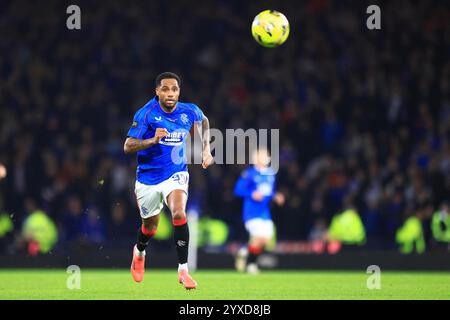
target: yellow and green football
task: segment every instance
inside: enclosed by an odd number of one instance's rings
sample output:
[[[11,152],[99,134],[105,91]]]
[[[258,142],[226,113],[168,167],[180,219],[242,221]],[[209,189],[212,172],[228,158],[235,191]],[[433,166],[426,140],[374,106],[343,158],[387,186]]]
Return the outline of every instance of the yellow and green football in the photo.
[[[255,40],[261,45],[265,47],[272,48],[276,47],[284,43],[287,39],[289,35],[290,29],[289,22],[285,15],[280,12],[273,10],[266,10],[259,13],[254,19],[252,25],[252,34]]]

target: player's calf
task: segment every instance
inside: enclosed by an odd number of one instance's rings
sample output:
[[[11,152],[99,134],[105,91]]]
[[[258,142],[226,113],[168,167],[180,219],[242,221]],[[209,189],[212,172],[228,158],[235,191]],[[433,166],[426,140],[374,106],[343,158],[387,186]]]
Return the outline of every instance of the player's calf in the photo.
[[[174,240],[176,248],[179,266],[180,269],[187,265],[188,256],[189,238],[189,230],[186,218],[184,214],[181,219],[173,219],[174,233]]]
[[[188,273],[188,265],[187,263],[188,259],[189,237],[189,230],[185,214],[177,214],[173,214],[174,235],[174,239],[176,247],[178,259],[178,279],[181,284],[187,289],[195,289],[197,286],[197,284]]]
[[[136,247],[141,253],[145,254],[145,250],[148,245],[150,239],[153,237],[157,230],[157,228],[152,226],[145,226],[143,223],[141,227],[138,231],[137,242]]]
[[[264,248],[261,246],[251,245],[251,243],[248,247],[248,255],[247,264],[256,264],[258,258],[263,251]]]

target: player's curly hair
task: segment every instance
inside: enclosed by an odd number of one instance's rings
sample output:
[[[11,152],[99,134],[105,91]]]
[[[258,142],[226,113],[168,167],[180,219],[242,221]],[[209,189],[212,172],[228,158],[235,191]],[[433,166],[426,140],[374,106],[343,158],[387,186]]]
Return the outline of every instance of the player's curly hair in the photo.
[[[156,77],[155,83],[155,87],[157,87],[161,85],[161,81],[164,79],[176,79],[177,81],[179,86],[181,86],[181,81],[180,77],[176,74],[171,72],[163,72]]]

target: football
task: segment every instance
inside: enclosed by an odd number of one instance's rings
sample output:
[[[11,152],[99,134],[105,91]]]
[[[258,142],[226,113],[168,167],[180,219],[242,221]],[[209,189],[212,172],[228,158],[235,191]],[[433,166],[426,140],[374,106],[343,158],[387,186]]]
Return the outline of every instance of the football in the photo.
[[[289,22],[285,15],[280,12],[273,10],[266,10],[259,13],[254,19],[252,25],[252,34],[255,40],[261,45],[268,48],[273,48],[279,46],[284,43],[287,39],[289,35],[290,29]]]

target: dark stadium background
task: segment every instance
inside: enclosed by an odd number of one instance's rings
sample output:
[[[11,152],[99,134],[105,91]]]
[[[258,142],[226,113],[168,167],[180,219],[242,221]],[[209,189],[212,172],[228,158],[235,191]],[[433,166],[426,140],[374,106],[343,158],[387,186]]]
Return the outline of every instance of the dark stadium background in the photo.
[[[133,191],[136,157],[123,155],[123,143],[135,111],[154,95],[154,79],[160,72],[173,71],[182,77],[182,100],[197,103],[209,118],[213,128],[280,128],[281,168],[277,178],[279,188],[287,197],[286,206],[272,209],[279,243],[304,243],[322,231],[350,200],[363,220],[367,236],[364,252],[399,252],[394,234],[409,215],[421,214],[428,252],[442,249],[433,239],[430,229],[430,217],[450,195],[450,47],[449,8],[445,1],[348,1],[316,0],[283,2],[213,1],[38,1],[5,1],[0,2],[0,162],[8,168],[8,177],[0,182],[1,211],[11,215],[15,230],[0,239],[0,253],[13,259],[27,254],[27,247],[21,239],[21,227],[27,216],[36,208],[44,210],[58,226],[59,240],[51,254],[68,255],[77,248],[94,252],[107,248],[113,251],[131,248],[140,222]],[[230,231],[227,243],[244,243],[247,237],[241,221],[241,201],[233,196],[233,186],[244,165],[216,165],[205,171],[198,166],[190,166],[191,181],[189,205],[197,205],[202,215],[227,222]],[[251,38],[250,27],[254,15],[268,7],[286,13],[292,32],[286,43],[275,49],[262,48]],[[379,4],[382,10],[382,30],[367,30],[365,9],[370,4]],[[66,7],[71,4],[80,5],[82,15],[82,29],[70,31],[66,27]],[[170,240],[152,243],[155,250],[167,250],[172,245]]]

